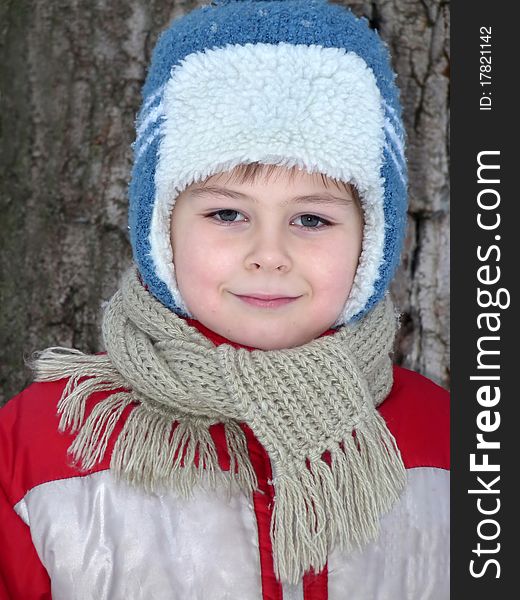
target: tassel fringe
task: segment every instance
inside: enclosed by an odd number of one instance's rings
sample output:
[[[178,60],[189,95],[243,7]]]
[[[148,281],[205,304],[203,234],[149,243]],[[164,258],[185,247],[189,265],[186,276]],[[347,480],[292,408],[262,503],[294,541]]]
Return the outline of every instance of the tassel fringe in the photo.
[[[307,570],[321,571],[332,548],[337,545],[341,550],[352,551],[375,539],[379,531],[380,513],[388,511],[398,498],[405,485],[406,474],[393,437],[386,427],[382,418],[378,416],[377,422],[359,428],[332,451],[330,465],[321,458],[310,459],[297,472],[286,470],[282,464],[276,467],[275,487],[276,491],[271,531],[276,576],[281,580],[296,584]]]
[[[220,468],[215,443],[207,424],[192,423],[188,421],[175,423],[170,422],[162,415],[152,413],[144,407],[138,405],[129,415],[115,443],[110,465],[111,469],[117,477],[150,492],[158,492],[174,488],[182,497],[189,498],[198,485],[214,490],[227,485],[230,495],[236,487],[248,495],[257,488],[257,479],[246,450],[245,437],[241,430],[228,423],[224,425],[227,447],[240,449],[232,461],[230,471],[226,472]]]
[[[58,405],[58,412],[61,416],[59,430],[77,434],[69,449],[74,462],[81,470],[89,470],[102,461],[118,421],[127,407],[134,405],[115,441],[110,466],[116,477],[151,493],[173,488],[184,497],[190,497],[195,486],[202,483],[211,490],[226,484],[231,494],[236,487],[250,495],[257,487],[257,478],[249,458],[245,435],[237,423],[230,421],[224,424],[226,441],[230,458],[230,470],[227,474],[220,468],[215,444],[210,432],[208,420],[195,419],[176,422],[140,403],[132,391],[117,391],[124,382],[116,377],[105,357],[86,355],[78,351],[55,347],[39,353],[35,381],[52,381],[69,376]],[[87,399],[95,392],[113,392],[95,406],[85,420]],[[99,358],[94,364],[91,358]]]

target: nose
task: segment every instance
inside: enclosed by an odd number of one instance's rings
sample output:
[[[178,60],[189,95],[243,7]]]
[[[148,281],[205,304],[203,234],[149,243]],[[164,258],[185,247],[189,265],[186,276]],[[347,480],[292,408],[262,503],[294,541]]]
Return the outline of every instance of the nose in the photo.
[[[248,270],[259,270],[287,272],[292,268],[292,262],[286,242],[282,231],[276,231],[273,227],[265,226],[252,234],[251,246],[245,258],[245,265]]]

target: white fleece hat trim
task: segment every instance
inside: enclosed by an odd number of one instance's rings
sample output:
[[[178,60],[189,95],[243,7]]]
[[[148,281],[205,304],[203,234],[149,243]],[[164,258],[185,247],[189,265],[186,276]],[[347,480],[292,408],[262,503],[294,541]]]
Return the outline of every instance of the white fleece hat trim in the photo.
[[[155,177],[156,191],[150,235],[151,254],[158,277],[166,284],[179,308],[189,314],[177,288],[170,237],[171,212],[177,196],[190,184],[243,164],[257,162],[288,167],[296,166],[309,172],[318,172],[356,186],[362,200],[365,222],[362,251],[350,295],[336,324],[346,322],[364,308],[373,291],[383,257],[384,237],[384,181],[380,174],[387,131],[399,155],[404,159],[404,151],[392,123],[384,117],[382,99],[373,72],[357,54],[338,48],[281,43],[232,45],[190,54],[172,70],[172,76],[164,87],[162,102],[150,114],[143,125],[143,131],[159,119],[161,140]],[[393,160],[402,172],[396,153],[387,145]],[[144,141],[141,152],[152,142],[152,138]]]

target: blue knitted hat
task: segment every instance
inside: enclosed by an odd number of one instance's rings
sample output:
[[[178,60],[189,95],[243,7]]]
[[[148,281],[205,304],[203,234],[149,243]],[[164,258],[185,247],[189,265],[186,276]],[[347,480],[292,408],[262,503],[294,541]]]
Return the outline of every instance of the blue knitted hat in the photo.
[[[157,299],[180,316],[191,316],[177,288],[170,237],[170,219],[176,197],[189,185],[241,165],[255,162],[298,168],[353,184],[360,195],[365,220],[362,251],[352,289],[336,326],[361,317],[383,297],[398,264],[405,231],[407,199],[407,167],[404,153],[405,133],[402,123],[399,97],[387,47],[365,19],[359,19],[342,6],[322,0],[217,0],[173,21],[158,39],[143,89],[143,104],[138,114],[130,197],[129,225],[134,258],[146,286]]]

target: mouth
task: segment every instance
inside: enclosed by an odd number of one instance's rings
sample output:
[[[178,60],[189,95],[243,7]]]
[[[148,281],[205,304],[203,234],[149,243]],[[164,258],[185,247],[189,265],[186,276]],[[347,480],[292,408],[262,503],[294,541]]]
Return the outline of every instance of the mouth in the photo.
[[[253,306],[264,308],[276,308],[284,306],[293,302],[302,296],[291,297],[276,295],[271,295],[256,293],[251,295],[243,295],[233,294],[241,301]]]

